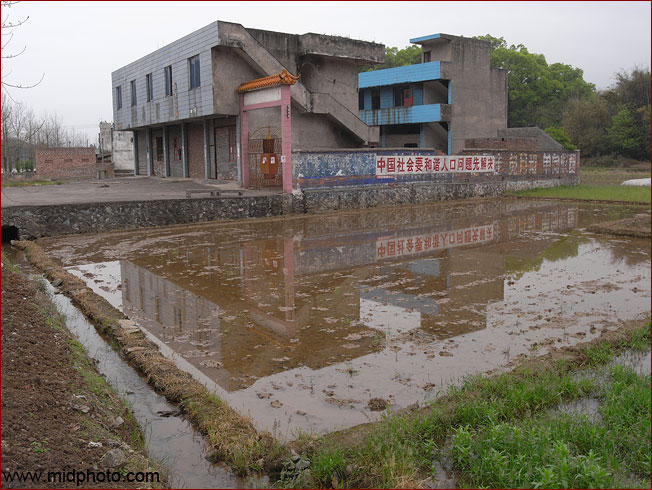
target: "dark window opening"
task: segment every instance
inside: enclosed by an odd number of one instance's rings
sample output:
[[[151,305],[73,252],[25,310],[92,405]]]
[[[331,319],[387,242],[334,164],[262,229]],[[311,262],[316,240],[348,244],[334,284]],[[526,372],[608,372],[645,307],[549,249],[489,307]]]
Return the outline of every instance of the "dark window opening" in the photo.
[[[423,62],[426,63],[431,61],[431,51],[427,51],[423,52]]]
[[[163,161],[163,138],[161,137],[156,137],[156,160],[159,161]]]
[[[192,89],[200,87],[200,65],[199,54],[188,59],[189,69],[189,85],[190,89]]]
[[[381,106],[380,101],[380,89],[378,88],[374,88],[371,93],[372,99],[372,105],[371,109],[374,110],[380,109]]]
[[[19,228],[12,226],[2,226],[0,231],[1,235],[1,240],[4,244],[13,240],[20,240]]]
[[[172,69],[172,65],[170,65],[164,68],[165,90],[165,95],[168,96],[174,95],[173,94]]]
[[[364,93],[363,91],[359,91],[359,110],[364,110]]]
[[[418,148],[418,144],[416,143],[405,143],[404,146],[404,148]]]
[[[147,102],[153,100],[153,78],[151,73],[146,75],[146,96]]]
[[[408,107],[413,105],[413,90],[408,86],[398,86],[394,87],[394,106],[397,107],[405,106]]]
[[[133,80],[130,82],[131,94],[131,106],[133,106],[137,105],[137,97],[136,86],[136,82],[137,81]]]
[[[119,87],[116,87],[116,92],[117,108],[118,110],[122,108],[122,93],[121,86],[117,86]]]

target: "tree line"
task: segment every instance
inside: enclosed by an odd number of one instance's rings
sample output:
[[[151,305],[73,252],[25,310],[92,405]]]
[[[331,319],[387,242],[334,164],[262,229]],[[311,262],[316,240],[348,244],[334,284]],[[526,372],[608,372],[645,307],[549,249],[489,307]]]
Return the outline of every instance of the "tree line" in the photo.
[[[74,147],[88,146],[87,135],[64,127],[62,118],[57,114],[46,114],[38,117],[33,110],[24,103],[15,101],[9,96],[7,92],[3,92],[1,98],[1,120],[0,124],[2,145],[2,168],[4,172],[9,172],[13,169],[19,171],[34,170],[35,148],[59,147],[66,146]]]
[[[568,149],[580,149],[584,157],[625,157],[642,160],[650,160],[650,69],[638,67],[614,74],[615,82],[605,90],[597,90],[594,84],[587,82],[583,79],[583,70],[564,63],[548,64],[543,54],[532,53],[522,44],[508,46],[504,38],[487,35],[474,37],[490,42],[491,51],[491,67],[506,69],[508,80],[508,127],[539,126]],[[366,69],[373,70],[420,63],[421,48],[413,45],[402,49],[386,47],[385,63]]]

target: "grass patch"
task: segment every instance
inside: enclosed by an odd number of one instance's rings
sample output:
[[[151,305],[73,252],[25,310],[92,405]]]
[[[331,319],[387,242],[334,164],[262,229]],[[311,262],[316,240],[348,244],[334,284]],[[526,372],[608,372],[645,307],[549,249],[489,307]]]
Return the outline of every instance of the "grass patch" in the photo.
[[[3,188],[13,187],[34,186],[57,185],[64,183],[56,180],[38,180],[40,179],[14,181],[6,179],[2,179],[1,186]]]
[[[609,383],[601,386],[601,377],[574,375],[578,371],[585,372],[605,367],[615,354],[626,349],[646,350],[650,343],[650,324],[629,333],[619,340],[599,342],[575,351],[574,361],[540,362],[495,376],[471,376],[423,410],[390,414],[378,423],[298,443],[297,450],[312,463],[309,473],[289,470],[282,474],[278,487],[412,488],[421,486],[424,480],[435,475],[440,461],[451,457],[459,483],[473,487],[579,487],[590,488],[615,485],[649,484],[650,452],[650,379],[616,368],[609,371]],[[604,401],[600,410],[601,424],[580,416],[549,415],[559,403],[588,397],[598,396]]]
[[[550,412],[510,423],[495,422],[475,428],[469,425],[457,428],[454,435],[451,454],[464,486],[502,488],[622,488],[633,486],[644,486],[649,483],[650,458],[650,376],[638,376],[632,371],[616,366],[611,369],[605,384],[597,391],[603,402],[599,410],[600,420],[595,422],[584,415],[573,415]]]
[[[651,191],[649,187],[612,186],[599,186],[579,185],[577,186],[563,186],[551,188],[540,188],[516,192],[511,194],[522,197],[548,198],[605,201],[614,201],[638,203],[651,203]]]

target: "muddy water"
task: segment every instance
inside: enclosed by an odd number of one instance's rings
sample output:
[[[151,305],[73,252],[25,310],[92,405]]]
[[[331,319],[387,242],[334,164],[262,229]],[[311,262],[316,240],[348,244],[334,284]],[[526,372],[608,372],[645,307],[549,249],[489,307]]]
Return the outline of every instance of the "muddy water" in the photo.
[[[232,224],[216,224],[43,240],[42,246],[142,327],[167,355],[242,412],[252,416],[258,427],[290,439],[298,430],[323,431],[350,426],[378,418],[385,403],[394,410],[426,401],[467,374],[509,366],[514,360],[547,352],[551,348],[590,340],[626,321],[650,315],[650,242],[587,234],[587,225],[641,213],[641,208],[493,200],[476,203],[449,203]]]
[[[210,454],[205,447],[203,440],[181,416],[177,408],[167,402],[165,398],[155,393],[147,384],[99,335],[79,310],[72,305],[69,299],[62,295],[53,295],[53,300],[61,312],[66,315],[66,324],[86,349],[91,357],[98,361],[97,370],[103,374],[124,400],[128,401],[135,416],[143,429],[148,455],[154,460],[160,462],[168,473],[170,488],[243,488],[244,482],[235,476],[225,467],[212,464],[206,459]]]

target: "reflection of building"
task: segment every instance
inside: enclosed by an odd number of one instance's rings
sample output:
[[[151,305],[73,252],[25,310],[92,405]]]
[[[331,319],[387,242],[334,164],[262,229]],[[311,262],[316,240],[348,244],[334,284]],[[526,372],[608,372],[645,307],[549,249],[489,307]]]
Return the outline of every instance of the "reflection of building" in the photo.
[[[535,210],[513,211],[503,220],[475,222],[469,217],[439,224],[425,223],[392,231],[374,224],[353,233],[329,235],[315,228],[302,238],[282,238],[286,234],[269,233],[267,241],[229,241],[217,236],[176,244],[176,248],[121,262],[125,312],[194,366],[231,392],[252,384],[256,379],[302,366],[317,370],[381,351],[384,338],[419,330],[419,335],[432,339],[445,339],[485,328],[487,304],[502,300],[505,274],[514,272],[511,259],[504,254],[502,244],[530,231],[563,231],[577,223],[576,208],[546,206]],[[513,246],[509,249],[518,257],[539,257],[556,238],[532,241],[522,248]],[[379,249],[403,240],[403,255],[391,257],[379,254]]]

